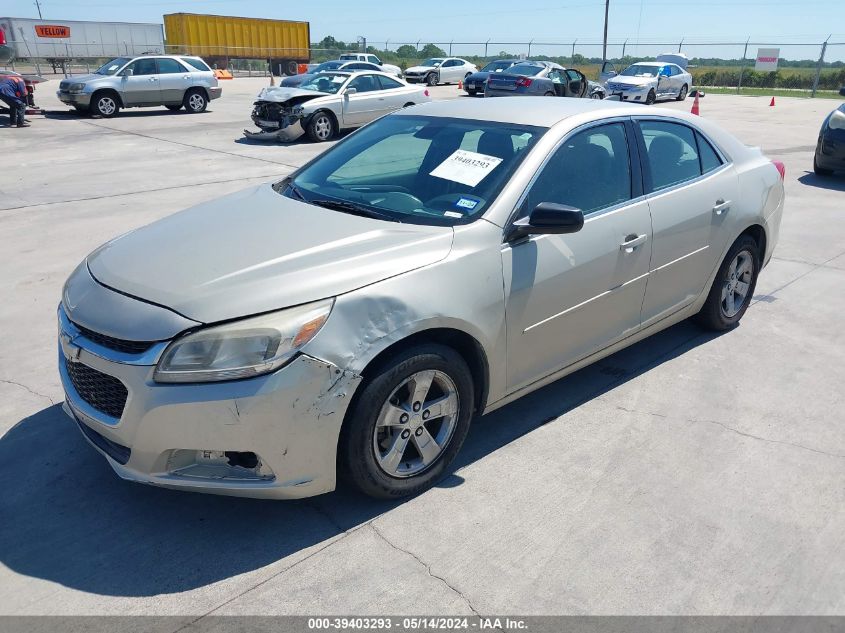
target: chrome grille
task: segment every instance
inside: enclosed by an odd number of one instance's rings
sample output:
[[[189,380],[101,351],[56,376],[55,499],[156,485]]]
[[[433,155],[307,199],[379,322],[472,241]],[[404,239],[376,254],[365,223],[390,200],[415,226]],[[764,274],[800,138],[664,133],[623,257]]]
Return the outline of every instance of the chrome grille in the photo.
[[[109,349],[129,354],[140,354],[150,349],[156,343],[149,341],[132,341],[108,336],[84,327],[76,323],[72,323],[81,333],[84,337],[93,342]]]

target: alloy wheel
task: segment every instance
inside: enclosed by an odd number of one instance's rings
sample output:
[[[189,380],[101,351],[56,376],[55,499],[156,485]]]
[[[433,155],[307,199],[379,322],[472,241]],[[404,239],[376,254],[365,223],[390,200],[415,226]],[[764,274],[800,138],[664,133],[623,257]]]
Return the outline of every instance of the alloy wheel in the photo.
[[[188,104],[192,111],[197,112],[201,112],[205,105],[205,100],[201,94],[195,93],[190,96],[188,100]]]
[[[331,135],[332,125],[327,115],[320,115],[316,120],[314,125],[316,136],[323,141],[329,139]]]
[[[747,300],[753,277],[753,271],[754,267],[752,254],[746,250],[742,250],[736,256],[727,269],[721,296],[721,309],[725,317],[732,318],[740,311]]]
[[[460,405],[457,388],[453,380],[445,373],[437,370],[426,370],[412,374],[395,388],[381,408],[373,433],[373,448],[377,463],[383,472],[393,477],[406,478],[420,474],[437,462],[452,439],[460,413]]]
[[[115,102],[113,98],[109,97],[100,97],[97,102],[97,109],[99,113],[105,116],[110,116],[115,113],[117,107]]]

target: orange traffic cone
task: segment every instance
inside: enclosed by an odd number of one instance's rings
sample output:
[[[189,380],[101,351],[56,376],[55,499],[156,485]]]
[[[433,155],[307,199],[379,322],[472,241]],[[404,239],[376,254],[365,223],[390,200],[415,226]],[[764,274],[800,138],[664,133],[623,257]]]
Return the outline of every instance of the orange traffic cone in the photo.
[[[459,91],[462,90],[463,90],[462,80],[459,80],[457,88]]]
[[[775,105],[775,98],[774,95],[771,99],[769,106],[772,107],[776,106]]]
[[[696,115],[700,115],[699,95],[697,93],[691,109],[691,114]]]

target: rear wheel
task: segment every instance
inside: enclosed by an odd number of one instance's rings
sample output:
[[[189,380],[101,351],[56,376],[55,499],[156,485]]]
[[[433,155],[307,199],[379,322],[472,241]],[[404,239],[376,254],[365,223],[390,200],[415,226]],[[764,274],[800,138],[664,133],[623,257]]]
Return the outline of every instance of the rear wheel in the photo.
[[[90,103],[90,110],[92,114],[108,118],[114,117],[118,113],[120,108],[117,96],[113,93],[109,92],[104,92],[95,94]]]
[[[468,89],[467,91],[468,95],[473,97],[477,95],[478,94],[478,90],[474,89]]]
[[[650,90],[645,101],[646,105],[651,105],[655,103],[656,101],[656,94],[654,90],[652,90],[654,89]]]
[[[312,116],[307,126],[306,132],[309,138],[313,141],[318,142],[322,142],[330,140],[336,134],[336,126],[333,118],[327,112],[318,112]]]
[[[699,324],[708,329],[719,331],[731,329],[737,325],[747,309],[755,289],[760,267],[761,256],[756,240],[744,234],[734,243],[726,256],[717,274],[704,305],[696,317]]]
[[[688,92],[688,87],[685,83],[681,89],[678,96],[676,98],[677,101],[683,101],[686,99]]]
[[[165,107],[169,110],[175,112],[181,110],[183,106],[181,104],[177,105],[175,104],[171,104],[173,105],[166,105]]]
[[[554,97],[555,95],[556,94],[552,91],[546,91],[543,96],[550,97]]]
[[[590,94],[590,98],[592,99],[599,100],[603,99],[604,97],[602,93],[598,91],[597,91]]]
[[[186,110],[190,113],[201,113],[206,110],[208,103],[206,96],[202,90],[192,89],[187,92],[184,98],[183,104]]]
[[[813,164],[814,174],[821,176],[828,176],[832,175],[833,171],[829,169],[823,168],[818,165],[817,158],[817,153],[814,157]]]
[[[344,426],[338,448],[338,456],[342,470],[356,487],[366,494],[380,498],[396,498],[422,492],[441,478],[461,448],[470,425],[474,399],[474,387],[471,373],[464,359],[452,349],[444,346],[432,344],[418,346],[397,354],[363,385]]]
[[[439,78],[437,73],[429,73],[426,77],[426,84],[429,86],[436,86],[439,82]]]

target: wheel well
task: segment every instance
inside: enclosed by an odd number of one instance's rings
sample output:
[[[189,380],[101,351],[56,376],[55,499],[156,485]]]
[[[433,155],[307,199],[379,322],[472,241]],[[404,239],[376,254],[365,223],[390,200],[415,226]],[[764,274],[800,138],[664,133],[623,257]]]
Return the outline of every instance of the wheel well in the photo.
[[[403,105],[405,106],[402,107],[409,107],[415,105],[413,102],[409,102]]]
[[[313,113],[307,118],[303,127],[306,128],[310,124],[314,117],[321,113],[328,115],[332,120],[334,124],[336,133],[340,131],[340,128],[338,120],[334,113],[330,110],[326,109],[319,109]]]
[[[422,331],[414,334],[393,344],[378,354],[366,367],[362,373],[365,380],[374,375],[396,354],[414,346],[427,343],[436,343],[450,347],[462,356],[471,371],[475,388],[475,409],[479,410],[483,408],[487,398],[489,383],[489,368],[486,356],[480,343],[470,335],[462,331],[449,328],[436,328]]]
[[[116,101],[120,107],[125,107],[120,94],[116,90],[109,88],[103,88],[98,90],[97,90],[92,94],[91,101],[92,103],[100,96],[104,94],[108,94],[115,98]]]
[[[204,93],[206,100],[210,101],[208,92],[205,87],[201,86],[194,86],[185,91],[185,98],[193,92],[200,92]]]
[[[765,258],[767,244],[765,230],[761,225],[752,225],[745,230],[740,236],[747,235],[754,239],[758,247],[761,260],[760,264],[762,265]]]

